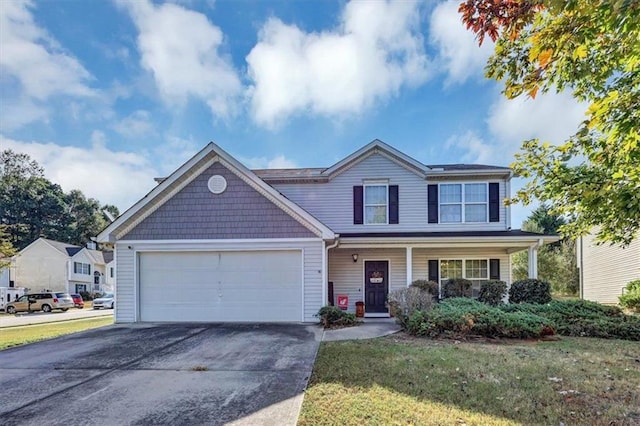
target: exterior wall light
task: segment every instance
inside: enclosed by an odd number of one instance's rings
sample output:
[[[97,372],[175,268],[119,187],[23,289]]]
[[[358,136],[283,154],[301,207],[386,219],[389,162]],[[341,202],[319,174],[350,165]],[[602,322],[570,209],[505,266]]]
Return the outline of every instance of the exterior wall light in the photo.
[[[359,254],[355,253],[353,255],[352,253],[352,258],[354,263],[358,261],[358,255]]]

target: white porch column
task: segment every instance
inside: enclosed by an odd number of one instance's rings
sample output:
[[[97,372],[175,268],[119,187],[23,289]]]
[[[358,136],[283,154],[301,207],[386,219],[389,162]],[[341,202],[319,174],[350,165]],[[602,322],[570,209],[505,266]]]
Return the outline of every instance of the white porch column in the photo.
[[[407,288],[413,282],[412,273],[412,251],[413,247],[406,247],[406,266]]]
[[[537,279],[538,275],[538,263],[537,250],[537,246],[533,246],[528,248],[528,272],[529,278]]]

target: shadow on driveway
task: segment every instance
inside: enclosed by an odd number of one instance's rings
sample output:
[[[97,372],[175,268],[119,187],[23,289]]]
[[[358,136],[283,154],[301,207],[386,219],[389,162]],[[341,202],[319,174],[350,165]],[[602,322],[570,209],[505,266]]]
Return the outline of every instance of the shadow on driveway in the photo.
[[[293,324],[142,324],[138,325],[115,325],[10,349],[0,352],[0,425],[79,424],[225,424],[229,423],[291,425],[296,423],[304,390],[311,372],[322,332],[319,327]]]

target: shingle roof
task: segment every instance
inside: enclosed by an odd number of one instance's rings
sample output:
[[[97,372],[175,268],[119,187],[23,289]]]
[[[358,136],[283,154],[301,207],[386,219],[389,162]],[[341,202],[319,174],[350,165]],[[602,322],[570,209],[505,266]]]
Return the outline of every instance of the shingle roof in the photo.
[[[66,243],[48,239],[41,238],[46,242],[62,253],[70,257],[74,255],[83,248],[82,247]]]

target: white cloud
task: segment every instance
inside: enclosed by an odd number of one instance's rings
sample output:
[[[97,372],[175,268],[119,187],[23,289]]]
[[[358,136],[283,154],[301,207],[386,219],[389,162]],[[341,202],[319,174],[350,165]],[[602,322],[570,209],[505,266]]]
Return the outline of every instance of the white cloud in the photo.
[[[152,73],[157,87],[163,99],[171,104],[182,104],[189,98],[201,99],[207,104],[215,116],[224,118],[234,113],[236,100],[243,88],[230,60],[219,52],[224,40],[222,30],[210,22],[205,15],[170,3],[156,6],[147,0],[141,0],[133,2],[123,0],[118,3],[128,11],[139,31],[137,42],[141,57],[141,63],[144,68]]]
[[[496,147],[487,143],[473,131],[468,131],[461,135],[455,135],[449,138],[445,144],[445,148],[456,148],[462,151],[463,153],[459,158],[460,161],[465,163],[484,164],[504,164],[504,161],[497,161],[496,154]]]
[[[37,26],[30,11],[34,7],[31,1],[3,1],[0,10],[0,69],[19,81],[24,95],[30,98],[45,100],[53,95],[58,94],[77,96],[87,96],[92,94],[92,90],[87,86],[87,81],[92,78],[90,74],[75,57],[62,49],[57,42],[44,30]]]
[[[488,58],[492,54],[494,45],[490,40],[486,39],[480,48],[474,35],[471,31],[466,29],[461,20],[461,16],[458,12],[460,1],[448,1],[438,4],[431,14],[430,21],[430,40],[438,49],[438,62],[447,74],[445,85],[463,83],[468,79],[474,77],[482,79],[484,75],[483,70]]]
[[[153,124],[151,121],[151,115],[148,111],[142,110],[137,110],[114,125],[114,129],[121,134],[128,137],[139,137],[153,132]]]
[[[91,136],[92,146],[85,147],[64,146],[53,143],[17,141],[0,135],[0,147],[29,155],[45,168],[45,176],[53,182],[60,184],[65,192],[78,188],[88,197],[96,198],[103,204],[114,204],[123,212],[155,186],[154,177],[159,175],[144,155],[127,152],[110,150],[106,145],[105,135],[97,130]]]
[[[15,130],[35,121],[47,121],[51,110],[43,103],[58,95],[86,98],[96,94],[87,84],[93,77],[74,56],[62,48],[56,40],[35,23],[31,10],[35,7],[31,1],[1,1],[0,6],[0,78],[0,89],[3,94],[3,114],[1,128],[7,131]]]
[[[551,92],[540,94],[534,99],[523,96],[510,100],[502,96],[491,106],[487,122],[490,132],[499,139],[510,144],[515,143],[519,147],[522,141],[535,138],[554,143],[560,143],[576,132],[580,123],[585,119],[586,104],[582,104],[572,97],[569,91],[558,94]]]
[[[412,86],[424,82],[428,76],[428,59],[425,53],[419,25],[420,8],[417,2],[391,2],[387,1],[361,2],[352,1],[345,6],[338,26],[334,30],[318,33],[308,33],[294,25],[288,25],[276,18],[269,19],[260,30],[258,43],[247,56],[248,74],[253,83],[248,91],[255,121],[269,127],[276,127],[291,115],[304,111],[336,118],[345,113],[356,114],[377,102],[393,96],[405,85]]]
[[[281,154],[271,158],[263,157],[254,157],[250,158],[244,157],[238,157],[239,161],[243,164],[250,169],[278,169],[297,168],[298,166],[295,161],[286,158],[284,155]]]

